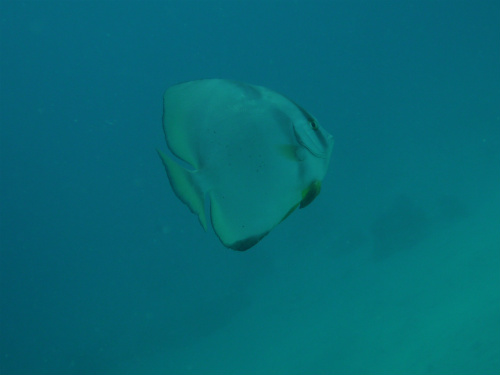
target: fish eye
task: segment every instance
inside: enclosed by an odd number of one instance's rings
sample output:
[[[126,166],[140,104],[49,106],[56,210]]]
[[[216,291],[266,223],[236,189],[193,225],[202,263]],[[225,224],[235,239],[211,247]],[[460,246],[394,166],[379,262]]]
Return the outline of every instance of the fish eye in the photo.
[[[319,127],[316,121],[311,121],[310,124],[312,129],[314,130],[318,130]]]

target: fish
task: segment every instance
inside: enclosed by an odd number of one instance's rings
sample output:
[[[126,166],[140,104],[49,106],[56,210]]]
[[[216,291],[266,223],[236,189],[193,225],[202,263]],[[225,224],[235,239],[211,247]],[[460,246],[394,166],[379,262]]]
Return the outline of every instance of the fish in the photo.
[[[245,251],[254,246],[298,207],[303,208],[310,204],[318,195],[329,165],[333,147],[333,137],[306,110],[286,97],[265,87],[224,79],[202,79],[177,84],[167,89],[163,98],[163,128],[170,155],[158,150],[172,188],[177,197],[197,216],[202,227],[207,230],[209,217],[214,231],[224,246],[237,251]]]

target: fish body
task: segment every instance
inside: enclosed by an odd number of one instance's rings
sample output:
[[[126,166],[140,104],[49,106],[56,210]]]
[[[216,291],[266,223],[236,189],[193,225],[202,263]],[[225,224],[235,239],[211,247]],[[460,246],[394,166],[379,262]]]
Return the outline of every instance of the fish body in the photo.
[[[206,230],[209,216],[216,234],[225,246],[235,250],[246,250],[254,245],[298,207],[303,207],[312,202],[319,193],[322,181],[327,171],[333,146],[333,138],[307,111],[284,96],[264,87],[220,79],[207,79],[178,84],[168,89],[164,96],[163,125],[168,148],[179,161],[159,152],[174,192],[198,217],[201,224]],[[209,215],[205,208],[205,200],[209,201]]]

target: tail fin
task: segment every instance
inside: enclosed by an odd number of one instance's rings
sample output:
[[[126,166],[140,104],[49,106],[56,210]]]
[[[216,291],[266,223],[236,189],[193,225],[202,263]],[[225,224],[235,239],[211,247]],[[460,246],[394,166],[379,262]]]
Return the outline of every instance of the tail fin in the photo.
[[[157,150],[162,161],[169,179],[171,185],[178,198],[188,206],[191,211],[198,216],[200,223],[206,231],[207,229],[207,221],[205,211],[204,202],[205,200],[204,193],[196,182],[193,177],[196,171],[191,171],[183,167],[159,150]]]

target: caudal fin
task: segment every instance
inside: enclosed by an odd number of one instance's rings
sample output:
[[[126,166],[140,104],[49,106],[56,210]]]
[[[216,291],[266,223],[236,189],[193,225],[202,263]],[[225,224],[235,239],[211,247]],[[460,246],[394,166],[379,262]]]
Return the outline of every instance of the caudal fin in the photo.
[[[188,206],[191,211],[198,216],[200,223],[206,231],[207,229],[207,222],[204,204],[204,194],[199,185],[194,181],[193,176],[196,172],[190,171],[177,163],[159,150],[157,150],[162,161],[169,179],[171,185],[178,198]]]

